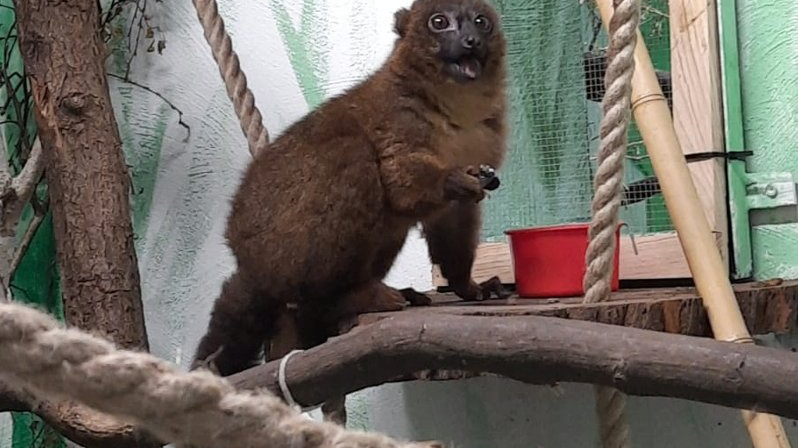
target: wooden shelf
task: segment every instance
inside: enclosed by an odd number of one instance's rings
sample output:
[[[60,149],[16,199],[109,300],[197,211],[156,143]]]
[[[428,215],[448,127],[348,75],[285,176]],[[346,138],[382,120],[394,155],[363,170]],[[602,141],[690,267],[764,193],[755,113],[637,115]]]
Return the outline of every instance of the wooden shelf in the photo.
[[[464,303],[452,294],[432,293],[433,305],[428,307],[409,308],[403,311],[365,314],[358,317],[357,326],[368,325],[395,315],[410,316],[415,314],[429,318],[435,315],[478,316],[546,316],[597,322],[656,331],[711,338],[711,329],[699,295],[693,287],[670,287],[664,288],[628,289],[615,292],[611,301],[601,304],[583,305],[580,298],[527,299],[514,297],[509,299]],[[734,285],[736,296],[748,328],[752,334],[787,333],[795,330],[798,325],[798,281],[771,280],[766,282],[743,283]],[[468,378],[483,375],[477,373],[458,371],[427,370],[396,380],[447,380]]]
[[[571,298],[531,299],[513,297],[509,299],[467,303],[450,294],[432,293],[433,306],[410,308],[399,312],[404,315],[421,314],[428,316],[436,313],[465,316],[513,316],[538,315],[590,321],[693,336],[710,337],[711,333],[705,310],[695,289],[691,287],[670,287],[666,288],[629,289],[616,291],[609,302],[584,306],[581,297]],[[734,289],[742,312],[751,334],[784,333],[795,330],[798,325],[798,281],[774,281],[735,284]],[[358,325],[365,325],[396,314],[397,312],[363,314],[358,317]]]

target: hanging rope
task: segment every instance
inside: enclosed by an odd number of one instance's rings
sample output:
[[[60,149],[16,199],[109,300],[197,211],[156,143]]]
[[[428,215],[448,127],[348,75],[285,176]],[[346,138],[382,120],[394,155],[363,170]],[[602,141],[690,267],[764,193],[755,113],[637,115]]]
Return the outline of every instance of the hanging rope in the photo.
[[[76,329],[64,329],[49,315],[20,304],[0,304],[0,379],[14,388],[24,389],[40,397],[78,402],[102,412],[129,420],[160,439],[182,446],[215,448],[221,446],[284,448],[442,448],[437,442],[417,443],[401,443],[379,434],[347,430],[336,424],[311,421],[267,391],[238,392],[226,380],[207,371],[182,372],[166,362],[150,354],[116,349],[112,343]]]
[[[598,166],[594,181],[595,192],[592,204],[592,221],[589,228],[589,244],[586,256],[586,273],[584,279],[585,303],[594,303],[607,300],[610,296],[615,246],[615,233],[619,223],[618,214],[622,197],[622,188],[631,104],[631,89],[634,66],[633,54],[636,43],[640,12],[639,0],[614,0],[614,12],[609,25],[610,43],[607,56],[607,67],[605,75],[605,95],[602,102],[603,114],[600,131],[601,140],[598,156]],[[617,389],[603,386],[595,386],[596,406],[599,420],[601,441],[604,448],[625,448],[630,446],[628,424],[625,416],[626,396]]]
[[[250,153],[254,156],[268,145],[269,141],[268,131],[263,125],[262,116],[255,103],[254,95],[248,87],[246,77],[240,66],[239,58],[233,49],[231,39],[225,29],[224,23],[218,11],[216,0],[192,0],[203,28],[205,37],[212,50],[213,56],[218,66],[224,82],[228,96],[233,103],[235,112],[240,122],[240,126],[246,137]]]

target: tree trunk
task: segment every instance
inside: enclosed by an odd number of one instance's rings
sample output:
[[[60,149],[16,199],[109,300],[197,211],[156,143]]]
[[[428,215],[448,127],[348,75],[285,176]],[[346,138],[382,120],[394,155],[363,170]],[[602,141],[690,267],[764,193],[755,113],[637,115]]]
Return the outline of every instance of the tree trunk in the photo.
[[[15,0],[21,50],[36,105],[38,130],[46,159],[46,173],[52,207],[66,322],[70,325],[104,334],[121,347],[148,350],[141,298],[137,261],[135,253],[129,200],[130,182],[110,98],[104,64],[105,49],[98,33],[99,6],[96,0]]]

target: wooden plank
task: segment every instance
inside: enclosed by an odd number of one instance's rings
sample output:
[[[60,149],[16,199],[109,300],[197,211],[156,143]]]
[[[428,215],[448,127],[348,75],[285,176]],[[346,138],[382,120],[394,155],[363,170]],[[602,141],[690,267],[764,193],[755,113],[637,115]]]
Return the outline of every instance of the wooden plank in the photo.
[[[683,152],[687,154],[702,152],[725,152],[723,132],[721,83],[716,0],[671,0],[669,4],[671,53],[671,72],[673,87],[673,116],[675,129]],[[728,238],[725,161],[719,158],[690,163],[689,168],[711,229],[718,234],[722,257],[728,271]]]
[[[691,278],[692,276],[683,253],[678,237],[675,232],[666,232],[649,235],[636,236],[633,243],[630,237],[621,237],[620,264],[620,280],[639,280],[657,278]],[[508,243],[482,243],[478,248],[472,272],[475,281],[483,281],[497,275],[505,283],[514,283],[515,279],[510,249]],[[447,286],[447,282],[442,276],[437,265],[432,267],[432,280],[435,287]],[[722,234],[716,233],[716,239],[719,248],[725,245]],[[635,251],[635,244],[637,248],[637,255]]]
[[[693,287],[660,288],[622,290],[614,294],[609,302],[584,305],[581,297],[541,299],[523,299],[515,297],[505,300],[493,300],[481,302],[463,302],[449,294],[431,294],[433,306],[410,308],[399,313],[428,316],[440,314],[466,316],[519,316],[540,315],[597,322],[686,335],[709,337],[711,331],[701,299]],[[783,281],[777,279],[770,282],[749,283],[733,285],[744,318],[752,334],[785,333],[795,330],[798,326],[798,280]],[[358,325],[368,324],[396,314],[388,312],[365,314],[358,317]]]

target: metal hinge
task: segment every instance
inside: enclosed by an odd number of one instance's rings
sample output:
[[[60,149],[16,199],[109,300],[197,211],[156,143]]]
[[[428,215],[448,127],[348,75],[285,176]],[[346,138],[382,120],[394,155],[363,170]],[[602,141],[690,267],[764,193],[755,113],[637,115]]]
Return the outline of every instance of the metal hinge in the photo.
[[[791,172],[747,172],[745,160],[730,160],[728,172],[730,203],[732,250],[735,268],[732,276],[738,279],[750,278],[753,274],[753,260],[752,233],[750,211],[755,210],[763,210],[794,206],[798,206],[798,193],[796,193],[796,180]]]
[[[746,202],[748,210],[761,209],[768,209],[786,206],[798,205],[798,195],[796,192],[796,182],[793,174],[789,172],[767,173],[746,173],[744,175],[744,181],[746,196]]]

